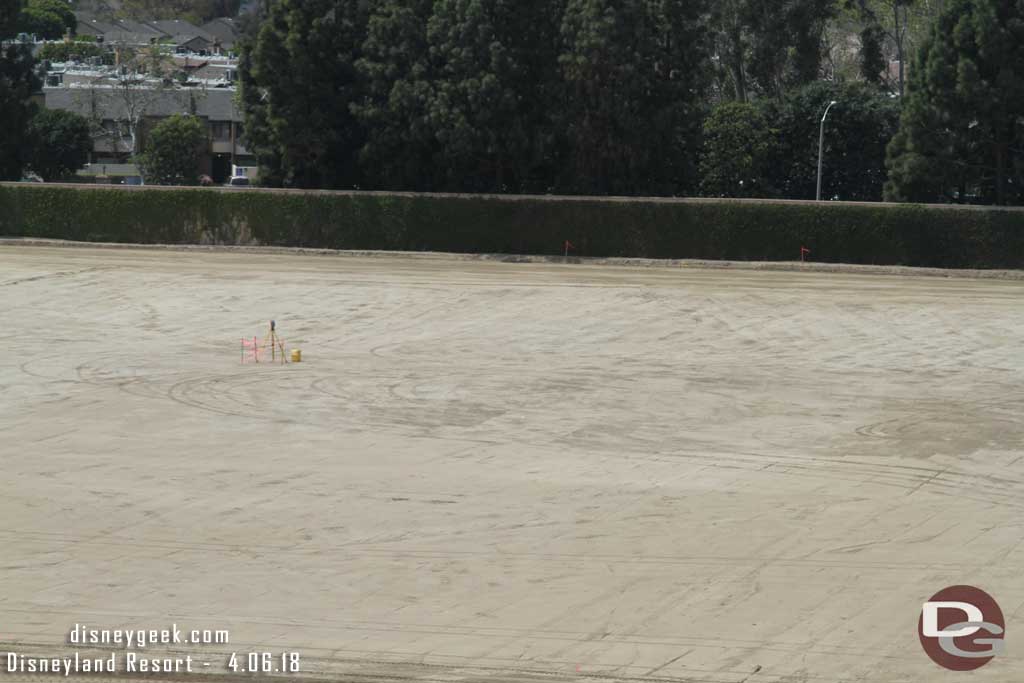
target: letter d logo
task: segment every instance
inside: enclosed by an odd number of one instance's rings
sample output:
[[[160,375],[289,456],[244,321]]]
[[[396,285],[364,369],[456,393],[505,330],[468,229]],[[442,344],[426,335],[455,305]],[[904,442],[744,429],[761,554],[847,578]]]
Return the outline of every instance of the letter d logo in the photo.
[[[923,604],[918,626],[919,639],[927,655],[939,665],[954,671],[969,671],[985,665],[1004,650],[1005,621],[1000,608],[992,597],[980,589],[970,586],[953,586],[938,593]]]
[[[923,604],[922,613],[922,636],[932,638],[947,637],[956,638],[972,635],[978,631],[978,627],[965,627],[955,630],[938,630],[939,611],[945,609],[959,610],[964,618],[955,619],[954,621],[979,623],[985,621],[981,610],[974,605],[966,602],[948,601],[930,601]]]

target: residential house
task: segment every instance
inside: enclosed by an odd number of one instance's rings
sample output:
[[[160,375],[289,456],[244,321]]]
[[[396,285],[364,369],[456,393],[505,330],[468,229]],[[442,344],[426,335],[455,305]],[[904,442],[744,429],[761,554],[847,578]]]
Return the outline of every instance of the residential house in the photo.
[[[94,36],[98,40],[110,44],[120,44],[132,46],[143,46],[155,43],[171,44],[178,53],[207,54],[220,51],[223,44],[217,36],[186,21],[180,20],[158,20],[142,22],[126,20],[103,19],[89,12],[76,12],[78,34]],[[224,27],[218,27],[218,33],[225,33]]]
[[[233,51],[235,44],[240,40],[241,32],[237,21],[231,18],[217,18],[205,24],[200,28],[206,33],[213,37],[215,41],[214,45],[219,47],[224,51]]]
[[[200,54],[206,54],[212,50],[216,41],[214,36],[186,21],[180,20],[156,20],[147,22],[147,25],[161,32],[167,36],[179,52],[192,52]]]
[[[225,183],[231,175],[232,166],[256,166],[254,158],[241,142],[242,116],[236,105],[234,89],[162,87],[155,83],[143,84],[126,91],[101,75],[93,74],[92,85],[82,79],[60,87],[45,87],[43,91],[46,108],[74,111],[93,121],[97,128],[92,155],[92,167],[129,163],[136,152],[144,147],[147,133],[161,120],[174,114],[192,114],[200,118],[207,128],[209,144],[201,159],[201,171],[218,183]],[[133,150],[129,124],[135,122],[135,150]]]

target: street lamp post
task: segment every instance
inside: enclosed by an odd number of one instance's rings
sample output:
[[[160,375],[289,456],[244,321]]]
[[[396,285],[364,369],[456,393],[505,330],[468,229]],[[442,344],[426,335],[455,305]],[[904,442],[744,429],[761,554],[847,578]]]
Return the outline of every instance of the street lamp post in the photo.
[[[837,101],[831,101],[824,113],[821,120],[819,142],[819,155],[818,164],[816,200],[821,201],[822,176],[823,162],[824,128],[826,119],[830,109],[837,104]]]

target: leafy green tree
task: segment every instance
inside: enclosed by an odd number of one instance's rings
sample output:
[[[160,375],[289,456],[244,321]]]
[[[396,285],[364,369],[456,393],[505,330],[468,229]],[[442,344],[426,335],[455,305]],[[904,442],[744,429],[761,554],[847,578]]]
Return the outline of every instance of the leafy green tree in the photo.
[[[722,97],[746,103],[750,97],[747,71],[748,31],[742,16],[743,0],[722,0],[712,6],[711,21],[713,27],[714,53],[717,57],[715,73],[718,91]]]
[[[60,110],[41,110],[32,120],[28,129],[28,139],[31,151],[28,161],[28,168],[46,181],[55,181],[68,177],[87,163],[92,146],[91,128],[88,120],[80,115],[72,112]]]
[[[750,66],[751,76],[765,94],[778,97],[790,88],[812,82],[818,78],[822,60],[821,39],[825,24],[834,12],[834,0],[787,0],[773,2],[766,0],[758,0],[748,6],[749,22],[753,29]]]
[[[21,11],[18,21],[18,33],[34,34],[37,39],[53,40],[60,39],[64,34],[66,28],[60,16],[49,11],[32,6],[28,6]]]
[[[0,128],[0,180],[20,180],[28,149],[24,143],[28,123],[36,109],[29,99],[39,86],[34,70],[34,63],[29,46],[10,44],[0,47],[0,120],[3,124]],[[0,0],[0,36],[12,36],[16,31],[16,24],[21,8],[21,0]]]
[[[67,31],[73,34],[77,25],[77,20],[70,6],[61,0],[28,0],[27,4],[21,9],[17,17],[17,32],[34,34],[39,38],[49,40],[61,39]]]
[[[62,0],[28,0],[27,7],[52,14],[58,17],[66,30],[73,34],[77,26],[77,19],[72,9],[66,1]]]
[[[976,202],[995,204],[1016,204],[1024,200],[1024,4],[1013,0],[951,0],[922,47],[912,72],[899,132],[889,148],[887,198],[898,201]]]
[[[200,156],[208,140],[207,132],[201,120],[194,116],[177,114],[163,120],[152,129],[147,137],[143,153],[138,159],[140,168],[147,183],[161,185],[195,185],[199,183],[200,167]]]
[[[836,12],[836,0],[722,0],[713,4],[709,22],[713,29],[719,63],[720,89],[732,99],[748,101],[755,95],[779,97],[789,90],[817,79],[822,63],[822,37],[827,22]]]
[[[568,0],[561,27],[563,46],[560,61],[563,96],[556,106],[555,122],[565,135],[565,163],[555,185],[558,191],[591,194],[676,194],[696,185],[694,169],[708,66],[701,3],[687,0]]]
[[[353,186],[358,180],[358,152],[363,144],[363,132],[350,107],[361,99],[362,91],[356,65],[366,33],[368,7],[362,0],[277,0],[270,4],[268,14],[240,69],[246,118],[246,137],[266,171],[261,177],[266,183],[300,187],[340,188]]]
[[[701,165],[702,191],[707,196],[770,197],[793,199],[813,199],[816,193],[819,129],[821,116],[831,100],[838,102],[831,110],[826,125],[824,154],[823,197],[855,201],[876,201],[881,199],[885,177],[886,146],[897,128],[899,116],[899,102],[867,83],[832,84],[818,81],[778,100],[760,100],[754,104],[726,103],[716,108],[704,125],[704,152]]]
[[[899,117],[899,102],[869,84],[861,83],[834,84],[819,82],[807,86],[770,105],[766,115],[778,132],[774,154],[769,164],[778,178],[777,186],[781,197],[793,199],[813,199],[816,193],[819,129],[821,118],[830,101],[838,102],[830,111],[825,128],[824,163],[822,197],[853,201],[877,201],[881,199],[886,176],[886,147],[897,130]]]
[[[773,184],[772,170],[769,165],[775,145],[775,133],[772,129],[761,105],[738,102],[725,102],[715,108],[704,123],[702,156],[700,166],[701,192],[704,196],[719,197],[775,197],[777,192]]]

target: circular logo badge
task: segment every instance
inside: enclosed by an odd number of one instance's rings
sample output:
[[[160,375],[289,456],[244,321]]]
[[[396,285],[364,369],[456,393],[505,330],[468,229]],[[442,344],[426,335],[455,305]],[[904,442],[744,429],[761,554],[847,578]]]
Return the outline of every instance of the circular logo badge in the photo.
[[[935,594],[928,602],[924,603],[918,625],[918,634],[923,648],[931,659],[944,668],[956,671],[968,671],[980,668],[1002,653],[1004,648],[1005,622],[1001,609],[990,595],[978,588],[965,585],[960,585],[947,588]]]

